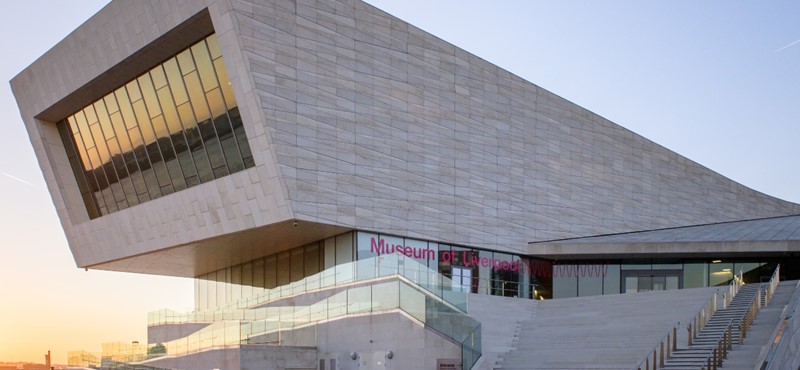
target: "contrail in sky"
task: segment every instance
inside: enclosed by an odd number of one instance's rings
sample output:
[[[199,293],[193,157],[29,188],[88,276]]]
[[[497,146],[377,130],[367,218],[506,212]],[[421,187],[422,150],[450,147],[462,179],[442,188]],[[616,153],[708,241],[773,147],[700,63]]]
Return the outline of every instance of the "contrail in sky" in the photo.
[[[45,190],[46,191],[47,190],[40,186],[27,181],[14,176],[4,172],[0,172],[0,174],[22,183],[33,187],[41,190]]]
[[[800,40],[797,40],[793,42],[776,50],[775,53],[777,53],[794,45],[800,43]]]

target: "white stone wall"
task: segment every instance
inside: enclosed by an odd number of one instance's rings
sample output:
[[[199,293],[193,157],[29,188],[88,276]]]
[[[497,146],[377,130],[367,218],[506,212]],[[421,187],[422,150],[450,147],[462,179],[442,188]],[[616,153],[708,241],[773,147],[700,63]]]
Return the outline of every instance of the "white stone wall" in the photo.
[[[243,47],[247,67],[253,78],[296,218],[422,238],[504,250],[520,250],[533,241],[798,213],[800,207],[755,192],[456,47],[360,1],[239,1],[234,2],[234,17]]]
[[[146,254],[293,219],[502,250],[526,251],[529,241],[799,213],[800,206],[759,194],[379,10],[358,0],[224,0],[166,1],[114,1],[11,81],[48,187],[78,265],[87,266]],[[256,167],[115,213],[89,221],[54,123],[33,118],[207,7],[218,35],[255,159]],[[144,272],[148,267],[131,265],[117,268]]]
[[[296,348],[276,346],[244,345],[236,347],[213,349],[177,357],[166,357],[158,358],[145,362],[146,365],[165,368],[176,369],[209,370],[222,369],[259,370],[316,369],[317,355],[316,350],[312,348]]]
[[[340,369],[419,369],[436,369],[436,359],[461,359],[461,347],[445,339],[431,330],[426,329],[420,324],[413,321],[403,314],[397,312],[391,313],[361,316],[321,323],[316,326],[316,340],[319,359],[336,358]],[[393,358],[388,360],[384,357],[388,350],[393,352]],[[354,352],[359,356],[356,360],[351,360],[349,354]]]

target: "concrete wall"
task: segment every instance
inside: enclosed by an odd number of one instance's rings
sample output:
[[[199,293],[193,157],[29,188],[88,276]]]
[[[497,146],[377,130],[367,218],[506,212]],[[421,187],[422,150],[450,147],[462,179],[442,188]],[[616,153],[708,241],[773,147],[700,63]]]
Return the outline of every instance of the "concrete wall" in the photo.
[[[388,314],[373,315],[337,320],[317,325],[317,347],[320,359],[338,358],[339,369],[345,370],[356,369],[435,369],[437,358],[461,359],[461,348],[400,313],[386,313]],[[392,351],[394,356],[390,361],[385,358],[386,351]],[[350,360],[350,352],[355,352],[359,356],[357,360]]]
[[[175,358],[163,358],[146,361],[147,365],[158,367],[175,369],[210,370],[214,369],[223,370],[256,370],[283,370],[287,369],[302,370],[315,370],[317,366],[317,353],[314,348],[248,345],[237,347],[210,350]]]
[[[318,369],[317,358],[317,352],[315,348],[282,347],[268,346],[247,345],[241,347],[241,370],[281,370],[285,369],[308,370],[313,370]]]
[[[241,362],[241,353],[239,347],[231,347],[233,348],[215,349],[209,350],[179,357],[168,357],[158,358],[144,362],[144,364],[156,367],[172,369],[211,370],[216,369],[222,370],[239,369]]]
[[[148,344],[163,343],[188,336],[210,325],[206,323],[186,323],[184,324],[168,324],[148,326],[147,331]]]

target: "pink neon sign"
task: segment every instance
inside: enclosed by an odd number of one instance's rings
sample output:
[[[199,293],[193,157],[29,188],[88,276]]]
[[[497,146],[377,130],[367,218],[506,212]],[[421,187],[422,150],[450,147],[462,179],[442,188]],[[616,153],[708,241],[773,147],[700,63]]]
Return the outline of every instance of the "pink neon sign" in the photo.
[[[496,271],[505,271],[520,272],[542,277],[548,277],[552,276],[552,265],[547,262],[532,260],[523,261],[521,260],[511,261],[500,259],[486,257],[482,257],[468,251],[440,251],[439,255],[443,263],[453,263],[457,258],[457,253],[462,253],[460,260],[465,267],[479,267],[490,268]],[[370,246],[370,252],[378,255],[397,254],[417,259],[432,261],[437,260],[437,254],[435,250],[428,248],[421,248],[413,246],[400,244],[388,243],[382,238],[371,237]]]

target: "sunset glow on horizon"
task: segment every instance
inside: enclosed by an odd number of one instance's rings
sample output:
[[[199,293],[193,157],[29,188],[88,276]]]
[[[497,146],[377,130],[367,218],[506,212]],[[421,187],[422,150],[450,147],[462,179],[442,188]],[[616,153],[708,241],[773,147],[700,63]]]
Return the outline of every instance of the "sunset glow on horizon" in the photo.
[[[4,49],[16,51],[3,56],[0,66],[3,71],[2,107],[4,135],[0,137],[0,194],[0,273],[0,292],[0,362],[22,362],[45,363],[45,353],[50,349],[53,364],[67,364],[67,351],[78,350],[100,353],[103,342],[147,343],[147,312],[163,308],[190,310],[193,303],[193,281],[186,279],[94,270],[85,271],[76,267],[29,141],[8,81],[104,6],[107,0],[97,0],[78,3],[39,1],[8,3],[2,15],[3,34],[16,36],[3,38]]]

